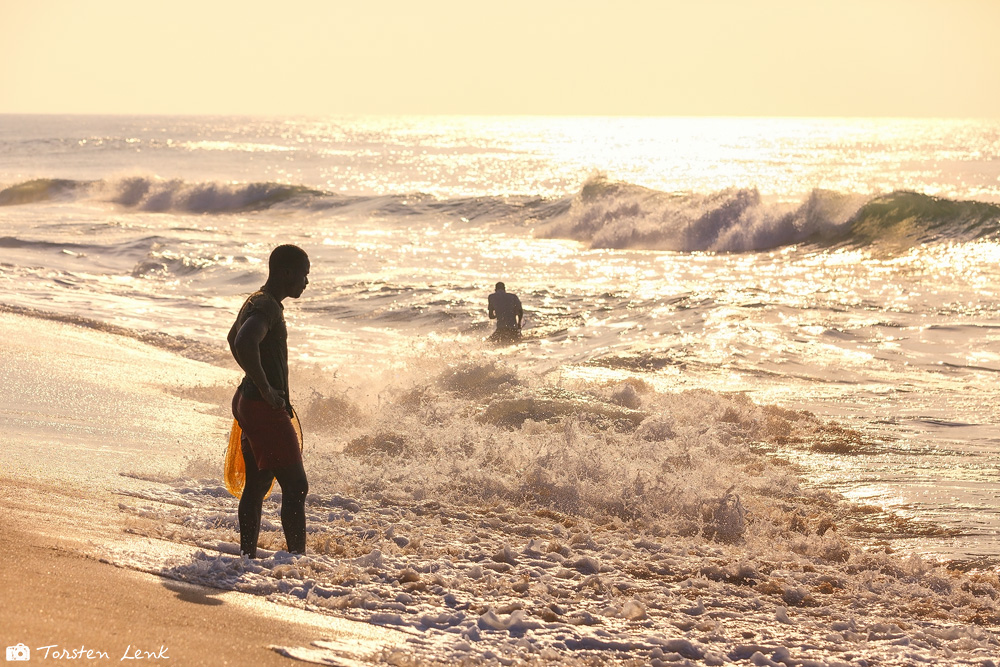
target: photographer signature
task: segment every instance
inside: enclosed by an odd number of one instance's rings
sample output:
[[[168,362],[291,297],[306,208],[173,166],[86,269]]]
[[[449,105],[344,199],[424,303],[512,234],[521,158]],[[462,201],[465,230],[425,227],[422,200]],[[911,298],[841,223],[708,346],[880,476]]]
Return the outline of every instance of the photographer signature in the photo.
[[[50,645],[35,648],[36,656],[47,659],[70,660],[82,659],[93,660],[111,660],[108,652],[88,648],[84,646],[77,648],[65,648],[58,645]],[[130,644],[125,650],[119,661],[134,660],[164,660],[169,659],[168,648],[161,645],[158,651],[151,651],[135,648]],[[7,648],[7,661],[26,661],[30,659],[30,649],[22,643],[16,646]]]

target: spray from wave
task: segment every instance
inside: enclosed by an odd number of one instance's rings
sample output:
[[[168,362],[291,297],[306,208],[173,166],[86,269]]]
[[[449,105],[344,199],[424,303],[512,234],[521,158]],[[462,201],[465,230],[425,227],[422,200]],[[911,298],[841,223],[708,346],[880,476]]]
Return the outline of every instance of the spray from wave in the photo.
[[[786,488],[791,496],[801,493],[792,477],[765,464],[762,447],[784,447],[795,441],[805,447],[842,439],[810,414],[757,405],[742,396],[726,396],[706,391],[660,394],[640,380],[608,384],[550,385],[494,359],[474,358],[431,373],[433,362],[413,373],[425,380],[386,387],[333,391],[322,374],[305,380],[323,388],[298,406],[324,453],[315,464],[317,479],[332,479],[362,495],[374,494],[406,502],[432,500],[476,507],[501,503],[605,521],[629,521],[647,531],[686,535],[701,534],[719,541],[742,540],[747,510],[771,505],[766,499]],[[365,406],[358,396],[378,394],[378,406]]]

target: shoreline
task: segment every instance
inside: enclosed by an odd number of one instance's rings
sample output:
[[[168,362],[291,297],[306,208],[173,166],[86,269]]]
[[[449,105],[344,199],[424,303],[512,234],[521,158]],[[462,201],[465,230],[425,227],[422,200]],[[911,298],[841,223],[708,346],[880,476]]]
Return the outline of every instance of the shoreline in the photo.
[[[0,411],[0,426],[5,442],[0,454],[0,531],[5,543],[5,564],[0,570],[0,587],[8,604],[0,605],[3,646],[27,645],[33,661],[70,660],[75,664],[101,664],[141,659],[146,663],[198,665],[250,664],[269,665],[288,664],[288,658],[275,647],[308,646],[319,638],[342,643],[361,657],[397,642],[403,634],[374,625],[280,605],[250,594],[206,587],[111,563],[106,554],[124,548],[192,553],[196,548],[131,536],[118,501],[146,477],[181,468],[192,449],[214,441],[226,422],[198,399],[198,388],[225,378],[227,371],[176,356],[146,344],[66,323],[0,312],[0,333],[8,342],[0,352],[0,378],[17,388],[13,398]],[[134,443],[123,439],[133,427],[137,432]],[[87,409],[100,413],[92,424]],[[71,393],[62,391],[76,377]],[[163,417],[175,413],[175,422]]]

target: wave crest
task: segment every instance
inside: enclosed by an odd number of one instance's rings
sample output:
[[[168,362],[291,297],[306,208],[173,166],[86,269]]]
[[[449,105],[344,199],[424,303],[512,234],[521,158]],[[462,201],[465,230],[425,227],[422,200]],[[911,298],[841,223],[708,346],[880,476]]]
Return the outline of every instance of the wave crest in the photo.
[[[851,241],[858,243],[895,242],[907,246],[923,242],[946,239],[969,240],[995,234],[1000,230],[1000,205],[975,201],[957,201],[906,191],[899,191],[869,201],[852,220],[851,230]]]
[[[267,209],[298,197],[306,198],[322,194],[304,186],[295,186],[275,183],[224,184],[210,182],[193,184],[178,180],[163,181],[141,177],[130,177],[113,182],[101,184],[100,190],[110,195],[111,201],[122,206],[155,212],[177,211],[191,213],[217,213]]]
[[[35,179],[7,187],[0,191],[0,206],[22,205],[51,200],[72,194],[76,191],[87,186],[88,182],[60,179]]]
[[[153,212],[170,212],[214,214],[267,209],[297,199],[307,202],[316,197],[337,198],[334,194],[325,193],[303,186],[270,182],[241,184],[206,182],[189,183],[178,179],[168,180],[139,176],[132,176],[115,180],[89,181],[62,179],[36,179],[16,184],[0,190],[0,206],[34,204],[64,198],[92,198],[111,202],[123,207]]]
[[[820,238],[837,238],[849,224],[853,216],[864,203],[864,197],[816,189],[799,205],[765,203],[756,189],[728,189],[709,194],[669,193],[653,190],[632,184],[614,182],[599,174],[587,181],[565,214],[548,225],[542,232],[547,237],[567,237],[587,242],[591,247],[619,249],[630,248],[666,250],[682,252],[703,251],[736,252],[768,249]]]
[[[588,180],[566,210],[541,230],[543,236],[576,239],[587,243],[593,248],[733,252],[766,250],[799,243],[851,243],[862,245],[882,242],[910,245],[941,239],[966,240],[1000,232],[1000,205],[971,201],[955,201],[913,192],[900,191],[881,196],[839,193],[820,189],[813,190],[802,203],[771,203],[764,201],[756,189],[727,189],[709,194],[669,193],[608,179],[601,174]]]

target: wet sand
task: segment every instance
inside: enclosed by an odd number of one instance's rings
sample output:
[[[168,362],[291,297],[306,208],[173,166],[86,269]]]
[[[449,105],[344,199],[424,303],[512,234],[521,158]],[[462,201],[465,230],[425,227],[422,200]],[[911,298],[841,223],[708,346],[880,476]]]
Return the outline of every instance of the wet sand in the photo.
[[[123,661],[124,656],[135,657],[138,650],[144,664],[223,665],[289,665],[289,660],[270,649],[270,645],[307,644],[318,637],[369,640],[381,632],[372,626],[328,617],[303,618],[307,614],[296,614],[294,620],[279,618],[279,614],[262,608],[250,596],[192,585],[117,567],[94,559],[60,543],[58,539],[23,530],[7,516],[0,520],[0,532],[4,537],[6,555],[0,578],[5,604],[0,606],[0,624],[4,646],[23,643],[31,649],[33,663],[61,652],[82,656],[72,664],[98,664]]]

